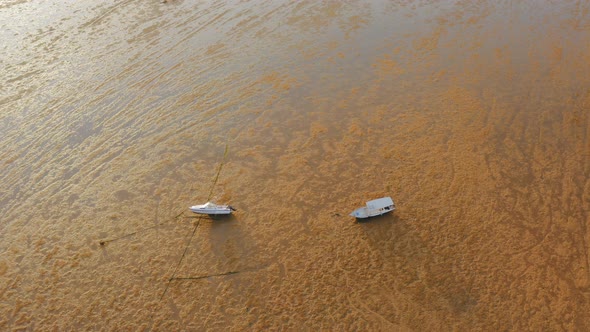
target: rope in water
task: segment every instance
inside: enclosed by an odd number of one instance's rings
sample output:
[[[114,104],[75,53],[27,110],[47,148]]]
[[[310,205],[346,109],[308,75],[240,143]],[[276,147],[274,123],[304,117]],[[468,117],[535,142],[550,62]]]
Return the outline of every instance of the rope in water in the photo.
[[[179,260],[177,265],[172,275],[169,279],[167,284],[160,298],[161,301],[163,299],[172,280],[174,280],[177,272],[186,254],[186,253],[200,223],[202,216],[198,220],[186,245],[183,253]],[[219,166],[217,173],[211,186],[207,201],[211,199],[214,187],[217,183],[220,174],[222,169],[225,162],[226,157],[228,153],[228,144],[226,144],[222,161]]]

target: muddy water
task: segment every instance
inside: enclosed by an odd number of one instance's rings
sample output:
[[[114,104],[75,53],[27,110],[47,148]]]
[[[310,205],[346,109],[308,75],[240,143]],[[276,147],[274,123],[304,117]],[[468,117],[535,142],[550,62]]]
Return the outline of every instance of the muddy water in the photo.
[[[313,330],[590,330],[590,180],[590,6],[587,2],[401,1],[292,2],[288,1],[122,1],[109,3],[11,0],[0,3],[1,66],[0,113],[0,330],[179,330],[251,330],[272,329]],[[399,207],[395,213],[357,224],[347,214],[366,200],[391,194]],[[233,204],[238,210],[231,218],[211,221],[192,217],[186,207],[209,199]]]

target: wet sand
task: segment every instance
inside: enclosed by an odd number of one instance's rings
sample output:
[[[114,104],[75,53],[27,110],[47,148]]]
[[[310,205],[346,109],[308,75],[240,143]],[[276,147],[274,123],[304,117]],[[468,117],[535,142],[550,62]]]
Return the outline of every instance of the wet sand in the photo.
[[[0,117],[0,330],[380,330],[384,331],[487,330],[590,330],[590,4],[584,2],[402,1],[291,2],[287,1],[125,1],[108,3],[13,0],[0,3],[1,66]],[[358,224],[347,214],[367,200],[392,195],[398,208],[394,213]],[[214,220],[192,216],[187,207],[205,201],[210,195],[217,203],[230,203],[238,209],[230,218]]]

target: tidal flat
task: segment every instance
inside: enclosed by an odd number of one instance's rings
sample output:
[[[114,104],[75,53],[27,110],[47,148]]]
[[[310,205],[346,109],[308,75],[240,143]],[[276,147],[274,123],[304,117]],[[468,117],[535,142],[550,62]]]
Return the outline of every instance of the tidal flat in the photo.
[[[0,331],[182,330],[243,331],[279,330],[300,331],[589,331],[590,322],[590,1],[436,1],[432,0],[268,1],[59,1],[6,0],[0,3],[0,206]],[[347,214],[368,200],[390,195],[398,206],[395,212],[359,224]],[[197,218],[187,207],[209,200],[237,208],[230,218]]]

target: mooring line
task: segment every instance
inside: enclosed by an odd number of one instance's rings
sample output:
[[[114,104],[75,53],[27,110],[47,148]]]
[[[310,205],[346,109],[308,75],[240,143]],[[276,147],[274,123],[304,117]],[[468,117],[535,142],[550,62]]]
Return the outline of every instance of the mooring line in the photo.
[[[195,280],[213,277],[223,276],[236,274],[246,272],[259,271],[259,270],[267,268],[270,264],[264,264],[259,266],[251,267],[246,267],[238,270],[225,272],[223,273],[213,274],[200,276],[180,277],[174,277],[169,279],[170,281],[177,280]]]
[[[163,293],[160,298],[160,302],[163,299],[172,280],[174,279],[177,272],[185,256],[193,237],[196,232],[197,229],[200,224],[200,219],[199,219],[196,224],[191,235],[182,255],[173,273],[171,278],[169,279],[165,289]]]
[[[174,217],[173,217],[149,227],[138,230],[134,232],[130,233],[114,238],[106,240],[103,240],[98,243],[102,246],[103,246],[108,243],[132,236],[145,231],[155,228],[167,223],[172,220],[177,219],[184,214],[184,211],[182,211]]]
[[[226,143],[222,160],[219,166],[217,173],[211,186],[210,191],[208,197],[208,201],[211,199],[213,191],[214,188],[217,183],[219,176],[224,165],[226,156],[227,156],[228,150],[228,144],[226,141]]]
[[[224,276],[229,275],[237,274],[241,272],[242,271],[230,271],[228,272],[216,274],[207,275],[194,277],[177,277],[171,278],[171,282],[173,280],[195,280],[207,278],[212,277]]]
[[[160,298],[160,302],[163,299],[170,285],[171,281],[175,279],[176,274],[183,260],[194,235],[200,223],[202,217],[198,219],[191,236],[185,247],[184,251],[172,275],[169,279],[164,291]],[[224,164],[228,151],[228,143],[226,142],[224,154],[216,175],[210,189],[209,195],[207,200],[208,202],[211,198],[214,188],[217,183],[220,174]]]
[[[99,243],[102,247],[108,243],[136,235],[136,234],[144,232],[165,224],[170,221],[179,218],[184,212],[184,210],[178,214],[174,217],[161,222],[149,227],[142,229],[111,239],[105,240],[101,240]],[[213,190],[218,181],[219,176],[222,168],[225,162],[225,159],[228,153],[228,144],[226,141],[223,158],[215,177],[209,192],[207,200],[208,202],[212,196]],[[195,218],[193,217],[186,217],[189,218]]]

